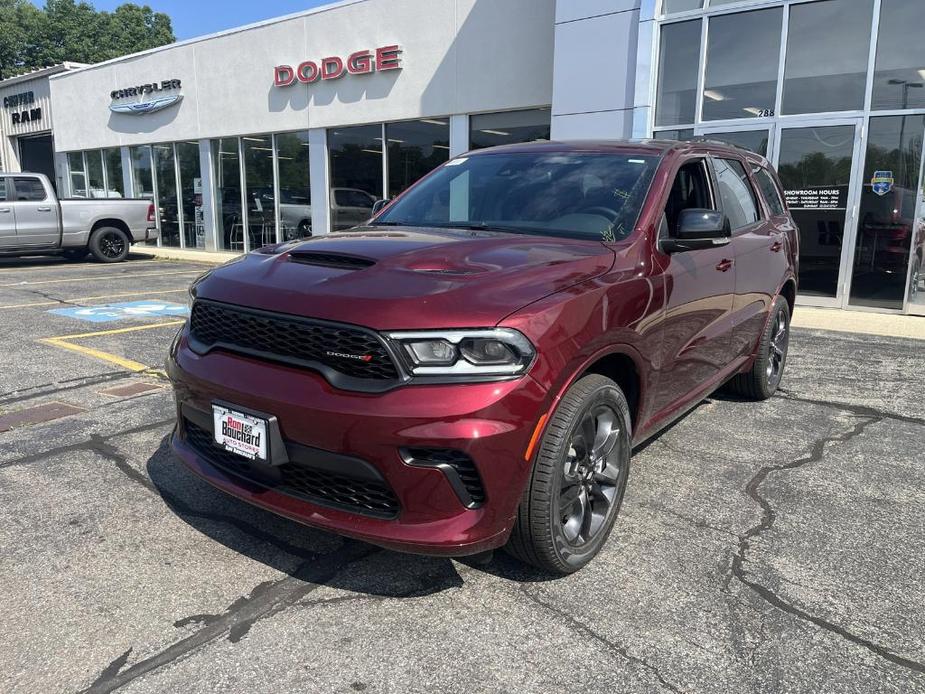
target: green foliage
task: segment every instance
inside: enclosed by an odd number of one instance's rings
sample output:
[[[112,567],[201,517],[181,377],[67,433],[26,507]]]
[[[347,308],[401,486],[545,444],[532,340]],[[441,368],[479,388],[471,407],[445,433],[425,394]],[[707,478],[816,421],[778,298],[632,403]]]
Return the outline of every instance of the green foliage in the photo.
[[[47,0],[44,9],[39,9],[27,0],[0,0],[0,79],[66,61],[95,63],[175,42],[170,18],[166,14],[155,12],[147,5],[141,6],[131,3],[122,4],[112,12],[98,12],[91,3],[72,0]]]

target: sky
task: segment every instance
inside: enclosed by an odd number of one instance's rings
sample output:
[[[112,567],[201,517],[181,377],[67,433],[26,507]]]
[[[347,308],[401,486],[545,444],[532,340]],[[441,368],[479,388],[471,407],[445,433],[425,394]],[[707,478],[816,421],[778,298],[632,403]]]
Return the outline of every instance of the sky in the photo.
[[[183,40],[297,12],[330,3],[334,0],[132,0],[135,4],[148,5],[156,11],[164,12],[172,18],[174,32],[178,40]],[[98,10],[111,11],[126,0],[87,0]],[[39,7],[44,6],[44,0],[32,0]]]

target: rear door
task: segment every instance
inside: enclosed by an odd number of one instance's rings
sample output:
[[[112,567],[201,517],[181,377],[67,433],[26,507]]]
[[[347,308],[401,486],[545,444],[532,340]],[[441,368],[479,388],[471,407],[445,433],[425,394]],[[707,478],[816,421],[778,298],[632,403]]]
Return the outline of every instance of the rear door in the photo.
[[[33,176],[12,176],[8,178],[13,183],[13,206],[15,210],[17,239],[20,246],[53,246],[59,243],[60,233],[59,207],[56,200],[51,196],[40,179]]]
[[[10,203],[9,194],[10,184],[7,177],[0,176],[0,248],[5,247],[15,247],[17,243],[16,237],[15,214],[13,207]]]
[[[663,255],[666,307],[663,334],[663,353],[654,411],[657,417],[668,414],[710,383],[718,380],[722,371],[732,361],[732,317],[736,271],[732,249],[729,245]],[[665,207],[660,235],[670,237],[676,232],[680,213],[683,209],[721,209],[720,199],[705,156],[698,155],[685,158],[677,171]]]
[[[777,230],[759,200],[749,173],[751,165],[745,158],[731,154],[714,156],[712,161],[723,206],[732,230],[731,248],[736,261],[736,283],[733,310],[733,358],[748,354],[755,348],[772,300],[782,279],[780,264],[772,261],[785,259],[782,233]]]

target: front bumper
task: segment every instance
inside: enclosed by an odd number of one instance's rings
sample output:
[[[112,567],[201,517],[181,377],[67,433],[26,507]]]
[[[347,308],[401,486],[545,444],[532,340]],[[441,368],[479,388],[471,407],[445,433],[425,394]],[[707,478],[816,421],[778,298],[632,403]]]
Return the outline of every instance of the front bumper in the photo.
[[[545,403],[546,393],[530,376],[514,381],[474,384],[406,386],[379,395],[335,390],[322,376],[312,371],[218,351],[201,356],[189,350],[184,331],[179,337],[166,366],[177,396],[179,422],[171,444],[175,454],[193,471],[218,488],[248,502],[300,522],[399,551],[454,556],[478,553],[504,544],[509,534],[531,468],[523,456]],[[333,472],[367,464],[393,494],[398,508],[390,515],[330,502],[329,498],[306,498],[262,477],[241,476],[222,463],[221,456],[203,447],[203,431],[215,401],[274,416],[285,447]],[[421,466],[408,459],[408,449],[437,449],[457,452],[473,461],[485,496],[475,503],[460,490],[460,481],[439,466]],[[191,439],[185,423],[198,420],[198,442]]]

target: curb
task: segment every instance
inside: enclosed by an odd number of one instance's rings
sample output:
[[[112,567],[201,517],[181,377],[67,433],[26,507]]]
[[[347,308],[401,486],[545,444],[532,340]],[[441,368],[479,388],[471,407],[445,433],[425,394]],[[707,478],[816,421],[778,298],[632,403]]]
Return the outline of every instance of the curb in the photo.
[[[174,248],[166,248],[136,244],[131,247],[130,254],[138,256],[144,256],[158,259],[183,261],[215,265],[220,265],[242,254],[234,252],[211,252],[196,250],[190,250]]]

